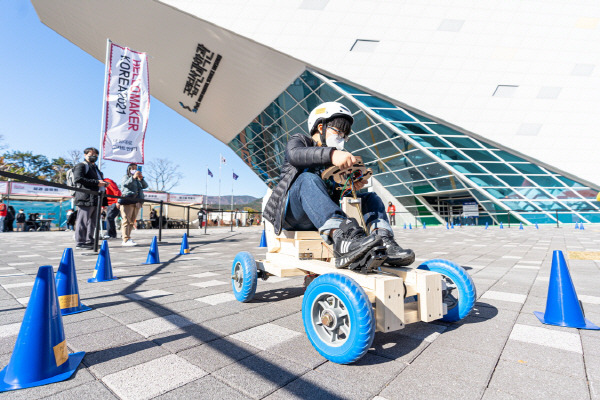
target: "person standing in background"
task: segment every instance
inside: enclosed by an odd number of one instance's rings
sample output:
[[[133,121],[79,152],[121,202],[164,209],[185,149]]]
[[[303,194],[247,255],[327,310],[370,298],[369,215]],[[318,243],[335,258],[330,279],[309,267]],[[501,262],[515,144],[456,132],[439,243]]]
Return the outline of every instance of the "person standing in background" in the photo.
[[[144,179],[141,170],[138,170],[137,165],[133,163],[128,165],[126,173],[122,181],[122,196],[126,198],[120,200],[121,207],[120,208],[122,221],[121,226],[123,246],[134,246],[138,245],[131,239],[131,232],[134,227],[136,221],[136,217],[142,205],[142,201],[144,197],[143,189],[147,189],[148,185]]]
[[[4,224],[8,211],[6,204],[4,204],[3,199],[0,198],[0,232],[4,232]]]
[[[117,198],[107,197],[108,205],[106,211],[106,217],[107,233],[104,238],[105,239],[117,238],[117,235],[115,219],[120,213],[120,205]],[[106,177],[105,180],[108,184],[106,188],[106,195],[122,196],[122,193],[117,184],[112,180]]]
[[[13,232],[13,226],[16,215],[16,212],[13,206],[8,206],[7,217],[6,215],[5,224],[5,232]]]
[[[17,232],[19,231],[23,232],[24,230],[25,223],[26,219],[26,216],[23,209],[20,209],[17,215],[16,214],[17,228]]]
[[[388,204],[387,212],[388,212],[389,217],[390,225],[395,226],[396,224],[395,218],[396,210],[395,206],[393,205],[391,201]]]
[[[81,192],[75,192],[75,203],[78,208],[76,224],[75,238],[78,249],[92,249],[97,220],[98,206],[98,196],[92,194]],[[74,176],[74,183],[78,186],[93,191],[98,191],[106,186],[106,182],[103,181],[103,176],[95,163],[98,159],[98,150],[92,147],[84,149],[84,161],[76,165],[73,172]]]

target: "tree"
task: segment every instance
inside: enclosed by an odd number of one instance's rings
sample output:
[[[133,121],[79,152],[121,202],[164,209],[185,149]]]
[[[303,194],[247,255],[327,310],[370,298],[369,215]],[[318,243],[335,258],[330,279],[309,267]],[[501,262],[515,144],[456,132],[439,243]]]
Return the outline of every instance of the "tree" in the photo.
[[[69,150],[66,157],[65,158],[71,166],[75,166],[76,165],[81,161],[83,154],[83,152],[79,150]]]
[[[60,157],[52,160],[52,167],[55,172],[51,178],[52,181],[62,184],[66,182],[66,174],[69,169],[74,166],[68,162],[62,157]]]
[[[174,164],[173,162],[165,158],[159,158],[149,162],[145,169],[144,174],[149,186],[150,190],[167,192],[179,184],[180,179],[183,178],[183,174],[179,170],[179,165]]]
[[[46,156],[42,155],[35,155],[31,152],[18,151],[8,152],[3,155],[3,170],[14,173],[45,180],[55,174],[51,164]]]

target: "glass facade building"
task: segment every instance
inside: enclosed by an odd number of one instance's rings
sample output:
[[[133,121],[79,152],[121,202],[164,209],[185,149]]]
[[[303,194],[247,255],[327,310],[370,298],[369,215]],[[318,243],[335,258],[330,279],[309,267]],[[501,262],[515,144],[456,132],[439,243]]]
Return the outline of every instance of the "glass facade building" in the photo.
[[[358,89],[347,83],[307,70],[299,77],[228,144],[272,189],[277,183],[288,137],[300,131],[308,135],[307,120],[309,112],[322,102],[335,101],[342,103],[352,111],[355,122],[346,149],[355,155],[361,156],[366,166],[373,170],[375,179],[411,213],[422,222],[435,225],[449,221],[460,221],[463,203],[478,202],[479,218],[466,221],[480,224],[519,221],[527,224],[542,223],[573,223],[577,222],[600,223],[600,203],[595,201],[596,190],[567,177],[559,171],[536,163],[514,152],[415,111]]]

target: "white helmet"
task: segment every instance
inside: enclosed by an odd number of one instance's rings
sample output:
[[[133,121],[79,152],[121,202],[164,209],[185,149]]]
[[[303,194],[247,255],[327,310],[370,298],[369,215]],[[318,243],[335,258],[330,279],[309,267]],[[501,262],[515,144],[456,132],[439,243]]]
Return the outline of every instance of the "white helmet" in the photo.
[[[348,108],[342,104],[337,102],[326,102],[321,104],[311,111],[308,118],[308,131],[311,136],[317,128],[318,124],[323,123],[325,124],[330,120],[337,117],[345,117],[353,124],[353,119],[352,114]]]

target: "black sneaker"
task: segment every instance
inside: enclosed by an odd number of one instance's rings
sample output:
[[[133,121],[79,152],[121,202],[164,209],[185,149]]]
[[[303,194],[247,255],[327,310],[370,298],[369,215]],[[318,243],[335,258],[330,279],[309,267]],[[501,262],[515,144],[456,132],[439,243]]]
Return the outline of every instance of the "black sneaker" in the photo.
[[[397,243],[394,239],[393,233],[386,229],[379,229],[375,232],[383,239],[383,244],[387,250],[387,258],[386,263],[396,266],[407,266],[413,263],[415,259],[415,253],[410,249],[402,249]]]
[[[382,244],[382,239],[376,235],[371,235],[367,236],[365,232],[356,221],[355,219],[351,218],[345,220],[338,229],[334,231],[333,235],[335,263],[335,268],[342,268],[346,267],[350,264],[366,254],[374,247]]]
[[[83,250],[88,250],[93,249],[93,244],[77,244],[76,247],[76,249]]]

